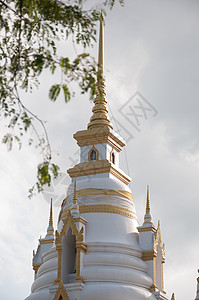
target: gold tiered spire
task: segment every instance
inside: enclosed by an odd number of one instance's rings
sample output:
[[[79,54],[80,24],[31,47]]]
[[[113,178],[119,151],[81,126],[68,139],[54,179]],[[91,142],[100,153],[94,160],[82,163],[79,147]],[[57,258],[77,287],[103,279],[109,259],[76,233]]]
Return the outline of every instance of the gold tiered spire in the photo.
[[[97,87],[98,91],[96,97],[94,101],[94,106],[92,110],[93,114],[88,125],[88,129],[90,129],[100,127],[107,127],[112,129],[113,128],[110,122],[108,115],[108,111],[106,106],[107,102],[105,99],[105,84],[103,70],[104,67],[103,62],[103,17],[101,13],[100,23],[99,40],[98,62],[98,72]]]
[[[149,189],[149,185],[147,185],[147,193],[146,206],[146,210],[144,218],[144,222],[143,226],[144,224],[146,225],[153,226],[152,216],[151,213],[150,204]]]
[[[74,205],[78,205],[77,196],[77,189],[76,178],[75,176],[74,190],[73,203]]]
[[[49,224],[47,230],[47,234],[45,238],[44,239],[45,241],[47,238],[47,240],[52,242],[52,239],[54,242],[54,234],[53,219],[53,214],[52,201],[52,197],[51,199],[50,209]],[[40,243],[44,243],[42,242],[43,238],[42,240],[40,237]]]
[[[74,217],[75,216],[79,215],[79,208],[77,198],[77,187],[76,178],[75,176],[74,186],[74,190],[73,203],[71,209],[71,213]]]

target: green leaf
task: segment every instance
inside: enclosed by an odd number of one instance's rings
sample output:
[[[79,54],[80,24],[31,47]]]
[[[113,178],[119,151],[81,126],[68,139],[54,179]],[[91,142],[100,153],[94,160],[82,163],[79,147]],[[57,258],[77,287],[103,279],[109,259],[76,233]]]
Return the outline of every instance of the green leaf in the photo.
[[[58,96],[59,96],[61,87],[60,88],[60,84],[56,84],[54,85],[50,88],[49,95],[50,100],[55,101],[56,101]]]
[[[7,146],[8,151],[11,151],[12,150],[13,140],[13,135],[9,133],[5,135],[2,140],[2,143],[6,144]]]
[[[62,89],[64,93],[64,98],[66,103],[70,101],[71,97],[70,91],[69,90],[67,86],[68,85],[63,84],[62,87]]]
[[[55,163],[52,163],[50,169],[55,179],[58,175],[59,167],[60,166],[53,164]]]
[[[51,179],[51,177],[49,173],[49,162],[44,162],[38,165],[37,176],[38,180],[40,185],[43,186],[45,184],[46,184],[50,185]]]

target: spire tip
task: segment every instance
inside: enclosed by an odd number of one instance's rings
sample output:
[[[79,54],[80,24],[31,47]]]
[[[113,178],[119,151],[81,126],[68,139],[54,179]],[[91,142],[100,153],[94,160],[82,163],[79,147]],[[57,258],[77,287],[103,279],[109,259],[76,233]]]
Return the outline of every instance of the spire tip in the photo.
[[[53,227],[53,217],[52,204],[52,199],[51,197],[50,211],[49,224],[49,226]]]
[[[147,196],[146,209],[146,214],[151,214],[150,207],[149,191],[149,185],[147,185]]]

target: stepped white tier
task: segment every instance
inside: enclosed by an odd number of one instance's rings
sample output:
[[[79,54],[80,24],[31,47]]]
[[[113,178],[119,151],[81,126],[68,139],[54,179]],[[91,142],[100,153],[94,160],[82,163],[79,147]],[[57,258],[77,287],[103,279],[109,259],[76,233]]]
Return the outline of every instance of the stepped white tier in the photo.
[[[152,279],[147,274],[147,265],[142,259],[142,250],[139,245],[138,241],[137,220],[134,204],[132,200],[116,195],[112,195],[115,190],[118,194],[124,191],[131,194],[130,189],[123,183],[108,173],[103,175],[97,174],[90,177],[81,177],[77,182],[79,210],[87,208],[88,212],[81,213],[81,216],[87,221],[85,231],[85,242],[87,246],[87,251],[83,258],[81,274],[84,282],[76,283],[73,276],[65,276],[64,285],[71,300],[90,300],[107,299],[118,300],[123,297],[125,300],[136,299],[157,299],[148,291],[153,283]],[[32,293],[27,299],[29,300],[38,299],[53,299],[53,284],[57,277],[57,266],[58,262],[56,249],[54,245],[48,252],[43,255],[43,264],[38,268],[37,278],[32,286]],[[72,205],[70,195],[61,210],[60,215],[60,219],[58,227],[60,232],[63,225],[62,217]],[[107,208],[111,212],[95,212],[89,211],[89,207],[93,208],[93,205],[97,206],[96,210],[102,210]],[[125,215],[129,210],[132,214],[130,217]],[[95,190],[100,193],[100,189],[104,194],[95,194]],[[68,260],[65,258],[66,265]],[[92,189],[93,195],[90,195]],[[70,258],[72,261],[72,254]],[[64,256],[64,250],[62,255]],[[64,262],[62,268],[64,268]]]

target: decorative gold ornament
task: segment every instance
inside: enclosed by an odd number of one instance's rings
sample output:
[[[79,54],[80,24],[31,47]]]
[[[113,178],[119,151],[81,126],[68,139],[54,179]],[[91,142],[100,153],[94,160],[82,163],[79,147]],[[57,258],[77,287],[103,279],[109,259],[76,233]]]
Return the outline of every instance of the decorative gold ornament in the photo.
[[[158,289],[156,285],[154,284],[152,284],[150,288],[150,292],[156,292]]]
[[[154,245],[153,247],[155,251],[157,251],[158,243],[159,243],[162,253],[162,259],[163,257],[162,263],[166,262],[165,261],[165,247],[164,243],[162,243],[161,235],[160,226],[160,221],[158,221],[158,226],[155,236],[153,245]]]
[[[138,227],[138,231],[141,232],[151,231],[155,233],[156,231],[157,230],[153,227]]]
[[[129,209],[120,207],[120,206],[101,204],[97,205],[80,205],[79,208],[80,214],[87,213],[110,213],[117,214],[131,218],[137,220],[137,218],[136,214]],[[70,211],[70,209],[65,209],[59,217],[59,220],[67,218],[68,215]]]
[[[142,259],[145,261],[153,260],[156,256],[157,258],[157,252],[154,250],[146,250],[142,252]]]
[[[42,264],[43,263],[39,263],[37,264],[33,264],[33,269],[35,272],[36,275],[39,268]]]
[[[101,189],[92,188],[88,189],[84,189],[77,191],[77,195],[97,195],[104,195],[115,196],[122,197],[129,200],[133,202],[133,197],[132,193],[124,190],[119,190],[105,189]],[[68,195],[63,201],[61,207],[63,207],[69,197]],[[141,230],[139,230],[139,232],[142,231],[147,231],[151,230],[146,228],[146,230],[145,229]],[[59,222],[62,217],[62,214],[61,217],[59,215]],[[155,229],[154,229],[155,231],[157,230]]]
[[[117,214],[131,218],[137,220],[137,217],[135,213],[128,209],[113,205],[110,205],[102,204],[100,205],[84,205],[80,206],[80,212],[81,214],[86,213],[110,213]]]
[[[54,300],[61,300],[59,299],[64,300],[70,300],[70,299],[66,290],[64,286],[62,281],[60,281],[59,284],[59,286],[55,295],[53,299]]]
[[[129,200],[133,201],[133,197],[132,193],[124,190],[120,190],[104,189],[91,188],[89,189],[84,189],[77,191],[78,195],[103,195],[116,196],[125,198]]]
[[[76,165],[72,168],[68,169],[67,171],[71,178],[76,177],[92,175],[104,173],[110,173],[127,185],[129,184],[131,180],[130,177],[125,174],[120,170],[115,167],[112,163],[107,160],[98,160],[100,161],[95,161],[80,163]]]
[[[83,130],[79,131],[73,135],[74,138],[77,142],[78,146],[80,146],[80,147],[105,143],[109,144],[112,147],[117,151],[120,152],[125,145],[124,140],[122,139],[107,127],[97,127],[99,128],[94,128],[87,130]]]
[[[43,240],[39,240],[40,245],[41,244],[45,244],[54,243],[54,239],[41,239]]]

